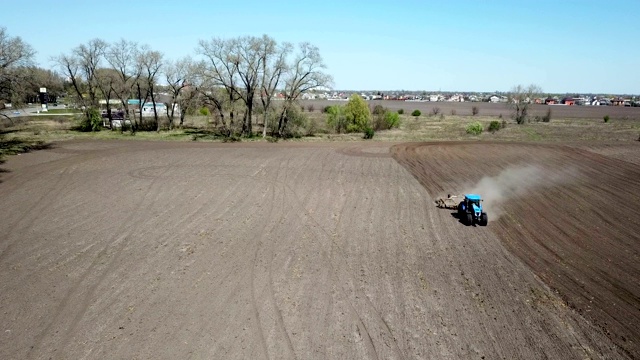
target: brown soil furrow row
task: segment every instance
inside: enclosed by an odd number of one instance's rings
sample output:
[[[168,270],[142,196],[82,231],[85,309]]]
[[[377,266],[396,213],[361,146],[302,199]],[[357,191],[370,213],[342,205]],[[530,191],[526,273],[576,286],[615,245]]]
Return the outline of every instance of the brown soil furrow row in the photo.
[[[65,295],[59,303],[50,321],[36,336],[28,356],[31,357],[32,352],[40,350],[46,337],[50,335],[53,326],[63,330],[61,334],[57,331],[55,337],[60,339],[51,339],[51,341],[67,345],[80,320],[87,310],[97,287],[107,274],[125,246],[127,237],[133,224],[127,223],[121,225],[119,230],[96,254],[91,263],[70,286]],[[152,187],[151,185],[136,206],[139,211],[146,202],[146,198],[151,194]],[[73,315],[69,316],[71,306],[73,309]],[[86,281],[91,277],[91,282]],[[60,325],[66,323],[66,327]],[[85,285],[86,289],[81,286]]]
[[[629,279],[636,278],[639,270],[637,261],[640,227],[640,223],[625,216],[637,208],[640,190],[638,169],[630,163],[562,146],[525,146],[526,153],[521,145],[501,144],[455,144],[449,146],[409,144],[406,151],[399,146],[394,149],[394,154],[432,194],[439,195],[443,184],[451,183],[441,174],[433,176],[433,170],[443,162],[431,160],[446,158],[451,170],[459,172],[458,178],[479,181],[482,176],[495,176],[497,170],[524,163],[537,164],[540,170],[549,174],[547,183],[533,184],[522,182],[514,186],[529,188],[525,192],[502,203],[504,215],[497,221],[490,224],[505,246],[523,261],[580,314],[600,328],[627,354],[637,354],[638,344],[629,339],[638,338],[637,325],[640,320],[638,310],[640,289],[637,282]],[[561,173],[569,169],[570,178],[553,182],[553,174]],[[504,158],[495,155],[501,151],[512,154]]]
[[[0,277],[0,358],[290,358],[313,359],[339,358],[388,359],[454,358],[635,358],[638,317],[638,219],[630,216],[637,208],[640,183],[635,164],[605,154],[632,154],[632,148],[581,147],[538,144],[445,142],[390,145],[382,142],[316,143],[281,142],[276,144],[251,142],[232,144],[80,141],[59,144],[58,152],[38,151],[12,158],[3,167],[12,170],[0,186],[0,246],[3,250]],[[491,209],[489,227],[465,227],[450,211],[434,208],[434,197],[471,190],[482,177],[498,178],[516,168],[526,170],[516,185],[502,184],[504,199],[496,204],[485,191],[486,206]],[[65,169],[74,170],[57,178]]]

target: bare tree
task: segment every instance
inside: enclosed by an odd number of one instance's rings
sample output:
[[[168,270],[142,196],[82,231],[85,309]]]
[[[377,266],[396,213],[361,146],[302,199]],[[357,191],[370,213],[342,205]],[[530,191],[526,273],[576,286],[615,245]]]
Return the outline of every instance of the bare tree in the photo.
[[[36,52],[30,45],[26,43],[19,37],[11,37],[7,32],[5,27],[0,27],[0,71],[3,71],[12,67],[24,66],[28,66],[32,64],[33,57]]]
[[[232,40],[232,60],[236,62],[237,72],[240,81],[243,86],[242,89],[236,87],[235,90],[239,97],[245,104],[246,110],[243,117],[242,134],[249,137],[252,133],[252,116],[255,96],[259,88],[260,72],[262,69],[262,62],[265,58],[261,55],[261,48],[263,43],[268,44],[274,41],[265,34],[262,38],[252,37],[243,37]]]
[[[64,74],[70,81],[76,94],[78,103],[84,107],[87,120],[89,117],[90,109],[98,107],[97,91],[98,87],[96,72],[101,65],[108,44],[104,41],[100,39],[93,39],[86,44],[82,44],[72,50],[71,54],[63,54],[58,57],[53,59]],[[83,96],[86,90],[88,97]]]
[[[262,67],[260,86],[260,100],[262,105],[263,115],[263,137],[267,136],[269,110],[271,106],[271,102],[281,82],[281,78],[287,69],[287,58],[292,50],[292,46],[289,42],[278,46],[274,40],[269,38],[265,38],[261,45]]]
[[[508,98],[508,105],[513,111],[512,117],[516,122],[518,124],[522,124],[526,122],[528,118],[528,112],[531,105],[535,102],[535,98],[542,93],[542,89],[538,85],[532,84],[526,87],[522,85],[514,86],[509,93]]]
[[[75,57],[81,73],[86,83],[89,99],[89,105],[96,108],[98,104],[96,91],[98,86],[96,75],[96,70],[101,66],[108,44],[104,41],[98,38],[91,40],[86,44],[81,44],[73,50],[73,54]]]
[[[128,100],[132,97],[134,87],[140,78],[142,71],[142,65],[137,61],[138,57],[138,43],[127,41],[121,38],[121,40],[109,46],[105,56],[107,61],[110,65],[117,73],[118,81],[114,82],[114,91],[115,95],[120,101],[127,117],[131,114]],[[132,124],[132,131],[135,131],[136,124],[135,115]]]
[[[191,76],[191,71],[194,70],[191,58],[187,57],[179,60],[167,62],[164,71],[165,78],[168,85],[171,97],[171,103],[167,105],[166,111],[169,122],[170,130],[173,126],[176,107],[179,107],[179,111],[184,111],[180,105],[181,96],[183,92],[183,90],[189,86],[189,79]],[[184,117],[181,116],[180,126],[182,125]],[[187,94],[188,96],[192,94]]]
[[[160,52],[151,50],[148,47],[144,46],[138,56],[139,63],[141,64],[143,71],[144,78],[146,81],[147,96],[151,98],[152,106],[154,114],[154,119],[156,128],[159,132],[159,125],[158,114],[156,105],[155,90],[155,84],[161,68],[163,64],[163,56]],[[140,113],[142,116],[142,108],[144,104],[141,101],[140,108]],[[141,89],[140,85],[138,85],[138,91],[140,95]]]
[[[280,46],[272,39],[265,35],[261,37],[244,37],[226,40],[215,38],[209,41],[200,41],[198,51],[206,59],[202,71],[202,84],[207,84],[209,89],[218,88],[224,89],[228,97],[227,105],[230,110],[230,125],[233,129],[234,104],[239,101],[244,105],[244,114],[242,126],[242,135],[252,135],[252,115],[255,102],[259,99],[264,111],[263,136],[266,136],[267,122],[271,101],[281,85],[284,89],[284,101],[276,130],[281,137],[285,132],[288,123],[287,112],[304,92],[331,84],[331,78],[322,71],[325,67],[320,56],[318,48],[307,43],[300,44],[298,52],[289,64],[288,59],[293,47],[286,43]],[[219,100],[213,98],[217,108],[221,109]],[[209,96],[206,90],[202,95]],[[223,120],[225,114],[220,110]]]
[[[23,41],[20,37],[13,37],[8,34],[5,27],[0,27],[0,100],[6,100],[17,103],[21,100],[19,96],[15,96],[14,87],[20,84],[23,77],[30,73],[27,71],[16,71],[20,68],[27,68],[32,65],[33,57],[36,53],[31,46]]]
[[[75,104],[86,107],[83,91],[84,82],[80,74],[80,67],[78,59],[69,54],[62,54],[52,59],[57,65],[63,74],[66,76],[72,87],[74,92]]]
[[[113,119],[111,99],[117,98],[115,91],[119,78],[117,71],[109,68],[101,68],[96,70],[95,79],[96,77],[96,85],[101,95],[105,101],[106,110],[110,128],[113,128]]]
[[[323,72],[326,67],[323,62],[321,56],[317,47],[305,42],[300,44],[298,51],[292,63],[288,66],[288,70],[285,79],[284,97],[285,101],[280,114],[278,128],[278,136],[284,136],[288,122],[287,112],[295,103],[304,92],[318,88],[331,86],[332,80],[331,76]]]
[[[230,92],[227,88],[222,85],[213,71],[209,67],[207,62],[199,62],[192,65],[190,86],[188,92],[188,97],[183,98],[186,106],[192,106],[196,101],[199,96],[202,100],[202,104],[210,107],[216,110],[214,118],[220,120],[221,128],[218,129],[228,135],[230,131],[225,120],[225,108],[230,106],[231,122],[233,126],[233,98],[234,93]],[[220,124],[216,121],[214,123],[216,127]],[[228,103],[225,101],[231,99]],[[183,120],[181,117],[181,124]]]
[[[199,44],[198,53],[204,56],[206,60],[202,65],[200,74],[201,78],[201,82],[204,86],[201,92],[207,101],[213,102],[218,110],[224,127],[226,128],[226,123],[224,119],[223,103],[217,98],[215,88],[223,87],[226,97],[226,104],[229,110],[229,127],[234,128],[234,113],[235,105],[239,98],[237,87],[237,82],[239,59],[232,55],[233,43],[230,41],[218,38],[214,38],[209,41],[200,40]]]
[[[181,96],[177,100],[178,104],[180,108],[180,120],[179,125],[180,127],[184,126],[185,117],[188,112],[199,104],[200,96],[199,90],[190,83],[187,87],[185,87],[181,93]]]

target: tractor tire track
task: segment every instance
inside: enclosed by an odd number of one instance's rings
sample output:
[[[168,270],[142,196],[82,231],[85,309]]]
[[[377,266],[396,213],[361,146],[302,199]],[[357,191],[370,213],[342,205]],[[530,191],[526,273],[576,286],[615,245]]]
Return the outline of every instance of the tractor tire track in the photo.
[[[0,323],[5,323],[0,358],[296,358],[313,359],[336,358],[404,359],[415,358],[634,358],[634,339],[592,320],[596,316],[617,316],[617,310],[636,305],[636,289],[610,271],[623,266],[632,279],[636,274],[634,220],[616,219],[637,206],[638,171],[621,162],[554,145],[471,143],[403,144],[394,146],[378,143],[244,143],[233,144],[126,142],[103,142],[114,150],[60,154],[41,151],[10,159],[6,166],[13,172],[0,186],[0,209],[13,202],[32,205],[41,183],[27,180],[40,173],[46,186],[41,190],[75,188],[41,202],[39,208],[19,207],[25,219],[0,223],[0,234],[13,232],[11,252],[3,256],[0,278]],[[576,164],[574,188],[552,187],[506,204],[503,216],[485,228],[462,226],[449,212],[434,208],[433,198],[475,183],[479,173],[493,175],[515,164],[538,162],[545,171]],[[605,295],[567,301],[558,285],[606,289]],[[609,293],[618,294],[616,307],[604,308],[599,304],[611,300]],[[625,198],[617,210],[601,202]],[[56,185],[54,174],[65,168],[70,172]],[[71,145],[72,150],[92,149],[93,142]],[[96,194],[97,182],[113,185]],[[36,229],[29,237],[18,232],[30,227]],[[99,212],[100,218],[87,221],[87,215]],[[594,265],[581,273],[580,263]],[[580,306],[590,300],[594,303],[579,312]],[[524,222],[523,213],[538,220]],[[632,311],[627,323],[636,322]]]
[[[83,299],[80,303],[80,307],[76,309],[69,325],[65,330],[60,344],[68,344],[82,317],[85,314],[91,303],[91,299],[95,297],[95,291],[104,279],[113,269],[114,264],[121,255],[123,250],[127,243],[126,240],[130,231],[136,224],[129,222],[121,225],[117,232],[114,235],[96,255],[94,259],[89,266],[75,282],[67,292],[65,296],[59,303],[50,322],[44,327],[36,337],[31,350],[35,351],[39,349],[53,326],[62,323],[62,319],[67,317],[66,310],[69,306],[72,298],[78,295]],[[79,290],[89,277],[91,275],[95,275],[94,270],[107,255],[111,247],[115,249],[105,268],[99,271],[96,281],[88,285],[88,291],[83,295]],[[145,199],[152,193],[152,189],[156,179],[152,179],[151,183],[135,208],[134,213],[142,209],[145,204]]]

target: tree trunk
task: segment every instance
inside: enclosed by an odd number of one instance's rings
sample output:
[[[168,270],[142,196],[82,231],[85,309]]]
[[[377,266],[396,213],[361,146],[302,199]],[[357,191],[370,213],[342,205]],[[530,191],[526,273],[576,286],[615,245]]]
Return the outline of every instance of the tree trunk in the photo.
[[[252,120],[253,100],[253,96],[248,96],[247,98],[246,111],[244,116],[243,127],[243,135],[247,137],[251,137],[252,135]]]
[[[247,112],[245,109],[245,111],[243,114],[242,125],[242,129],[241,134],[242,136],[246,136],[247,132]]]
[[[139,114],[139,118],[140,126],[142,126],[142,112],[144,103],[142,98],[141,89],[139,84],[137,84],[137,91],[139,104],[139,108],[138,110]]]
[[[113,123],[111,107],[109,103],[109,98],[107,98],[107,105],[106,103],[107,109],[107,113],[109,124],[110,129],[113,130]]]
[[[184,121],[186,115],[186,111],[181,111],[180,116],[180,125],[179,125],[181,129],[183,127]]]
[[[167,115],[169,122],[169,129],[170,131],[173,127],[173,124],[175,107],[175,103],[172,103],[171,107],[171,111],[169,115],[169,108],[167,108]]]
[[[263,124],[263,138],[266,138],[267,132],[267,120],[268,116],[267,112],[267,108],[264,109]]]
[[[157,112],[155,99],[153,87],[152,86],[150,90],[151,96],[152,104],[154,115],[154,119],[156,127],[156,131],[160,132],[160,125],[158,120],[158,116]]]
[[[285,105],[279,119],[278,131],[278,135],[279,137],[283,137],[284,133],[287,123],[287,110],[286,105]]]

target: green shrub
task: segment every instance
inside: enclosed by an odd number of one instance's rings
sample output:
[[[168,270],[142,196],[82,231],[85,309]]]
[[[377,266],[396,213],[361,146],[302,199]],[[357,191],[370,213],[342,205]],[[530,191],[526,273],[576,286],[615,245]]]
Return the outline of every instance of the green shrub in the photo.
[[[373,115],[372,128],[376,131],[382,130],[386,130],[399,127],[400,123],[400,115],[396,112],[392,112],[385,108],[385,112],[381,114],[380,113]]]
[[[421,111],[419,110],[415,110],[410,114],[415,117],[419,117],[421,115]]]
[[[199,109],[199,114],[203,116],[209,116],[210,114],[210,112],[208,108],[207,107],[203,107]]]
[[[346,130],[347,122],[344,113],[343,107],[339,105],[333,105],[325,109],[327,114],[328,114],[327,119],[327,125],[337,133],[345,132]]]
[[[388,129],[385,119],[385,114],[389,111],[381,105],[376,105],[371,109],[372,117],[372,126],[374,130],[384,130]]]
[[[99,110],[94,108],[90,108],[77,126],[77,130],[85,132],[96,132],[101,130],[102,126],[102,120]]]
[[[492,133],[496,133],[495,132],[500,130],[502,127],[500,122],[496,120],[494,120],[489,124],[488,131]]]
[[[323,109],[323,113],[329,113],[329,111],[332,106],[325,106]]]
[[[610,119],[609,115],[605,115],[603,118],[604,122],[607,123],[608,123]]]
[[[469,134],[476,135],[480,135],[483,131],[483,127],[481,123],[479,122],[475,122],[470,124],[469,124],[466,129],[466,132]]]
[[[282,135],[283,138],[300,138],[305,135],[309,134],[309,118],[302,112],[304,111],[302,107],[292,106],[287,110],[287,115],[288,122],[286,127]],[[274,121],[272,122],[275,124],[278,122]]]
[[[400,123],[400,117],[398,113],[392,112],[386,112],[384,115],[384,120],[388,129],[396,128],[399,127]]]
[[[364,139],[371,139],[374,137],[375,131],[370,127],[366,127],[364,131]]]
[[[397,113],[401,115],[404,114],[404,109],[399,109],[398,108]]]
[[[371,113],[367,102],[360,96],[356,94],[352,94],[344,107],[344,113],[347,121],[346,132],[360,132],[371,126]]]

